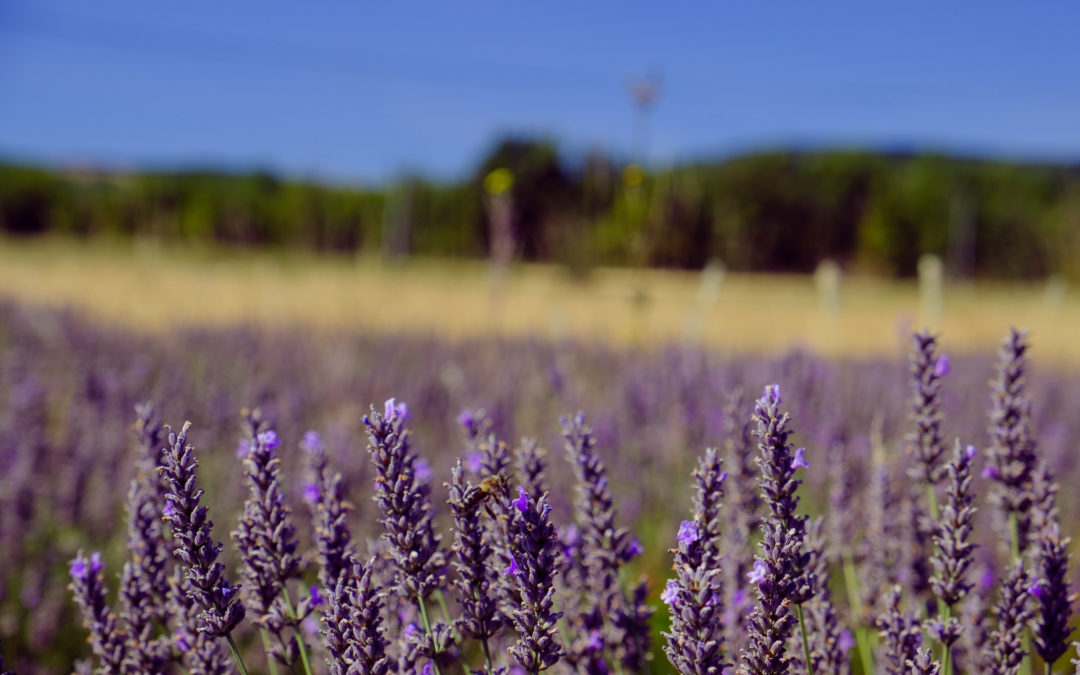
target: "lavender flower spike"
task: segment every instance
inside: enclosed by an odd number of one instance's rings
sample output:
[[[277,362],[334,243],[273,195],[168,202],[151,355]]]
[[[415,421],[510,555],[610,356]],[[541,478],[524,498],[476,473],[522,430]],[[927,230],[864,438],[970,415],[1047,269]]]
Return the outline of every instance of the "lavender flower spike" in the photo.
[[[815,588],[809,554],[805,549],[805,517],[796,514],[799,499],[795,493],[800,482],[794,478],[793,447],[788,441],[791,432],[788,428],[789,415],[779,411],[780,396],[777,385],[769,385],[755,407],[756,437],[759,444],[761,477],[759,483],[770,513],[762,524],[763,533],[761,561],[765,567],[757,589],[759,603],[748,623],[748,642],[742,654],[743,671],[752,675],[780,675],[788,672],[792,659],[787,653],[786,644],[797,622],[792,605],[801,612],[801,605],[813,597]]]
[[[174,508],[164,517],[170,525],[176,545],[174,555],[185,568],[189,586],[187,592],[203,610],[201,629],[216,637],[228,637],[230,633],[244,618],[245,610],[238,600],[238,586],[231,585],[225,577],[225,566],[217,560],[223,546],[211,539],[212,522],[207,519],[207,507],[199,503],[204,491],[196,488],[196,472],[198,464],[192,446],[186,442],[191,423],[186,421],[179,434],[169,431],[169,447],[165,449],[162,473],[166,488],[165,497]]]
[[[997,627],[991,634],[985,659],[989,675],[1017,675],[1027,653],[1024,647],[1024,629],[1034,614],[1029,593],[1030,579],[1025,571],[1021,562],[1017,561],[1010,572],[1008,579],[1003,583],[994,612],[997,618]]]
[[[484,494],[482,488],[467,483],[461,459],[452,470],[452,481],[449,485],[449,504],[453,513],[454,553],[453,564],[458,574],[453,584],[458,588],[462,614],[457,629],[464,635],[484,643],[485,655],[489,661],[487,640],[497,634],[501,627],[501,618],[498,613],[498,598],[492,594],[492,581],[489,573],[493,552],[477,507]]]
[[[299,657],[306,663],[306,651],[300,635],[299,624],[311,610],[310,602],[305,604],[299,613],[288,598],[288,580],[300,577],[300,559],[297,553],[298,544],[289,508],[285,504],[281,489],[280,462],[276,450],[280,443],[275,432],[268,429],[262,420],[259,411],[244,411],[244,429],[250,445],[244,463],[250,494],[244,505],[244,513],[233,535],[243,563],[244,597],[255,624],[278,638],[273,656],[286,665],[295,665]],[[292,637],[286,636],[283,632],[286,626],[292,627]]]
[[[709,448],[694,473],[697,480],[696,507],[692,520],[682,522],[676,539],[679,546],[673,550],[676,578],[668,580],[662,599],[669,607],[671,615],[671,630],[664,634],[667,644],[664,649],[670,662],[681,674],[710,675],[721,672],[728,664],[725,659],[724,642],[722,573],[717,552],[721,535],[718,522],[724,475],[715,449]]]
[[[972,445],[963,450],[958,439],[955,444],[953,458],[947,467],[949,481],[946,500],[943,505],[934,539],[935,547],[931,560],[934,570],[930,583],[935,595],[952,609],[966,595],[972,586],[966,579],[967,572],[973,562],[975,546],[970,541],[975,511],[972,487],[971,463],[976,453]],[[938,626],[942,643],[949,647],[959,639],[962,628],[954,616]]]
[[[1000,363],[991,386],[990,439],[986,475],[995,481],[995,489],[991,494],[991,499],[1009,523],[1012,537],[1013,558],[1018,557],[1028,550],[1029,539],[1031,502],[1030,486],[1036,465],[1035,441],[1030,428],[1031,402],[1025,392],[1027,352],[1026,333],[1013,329],[1001,346]]]
[[[390,670],[390,662],[385,651],[388,645],[382,625],[381,611],[383,603],[383,593],[373,585],[371,562],[366,565],[358,563],[347,573],[339,575],[335,589],[330,594],[328,610],[324,618],[326,643],[329,654],[327,660],[332,675],[386,675]]]
[[[916,430],[908,437],[912,453],[916,462],[912,469],[912,476],[932,488],[943,479],[944,474],[941,464],[945,450],[942,438],[941,425],[943,417],[940,400],[941,379],[948,371],[946,356],[937,354],[937,337],[926,331],[913,335],[914,345],[910,367],[912,386],[912,419]]]
[[[419,479],[416,469],[418,458],[411,450],[409,432],[402,426],[406,417],[404,403],[394,403],[392,398],[386,405],[388,416],[380,415],[372,405],[370,415],[364,417],[369,441],[368,452],[376,471],[374,500],[382,513],[381,521],[385,529],[383,536],[388,543],[390,556],[396,570],[394,581],[397,593],[416,602],[421,615],[427,640],[426,650],[435,661],[449,648],[450,642],[443,643],[446,632],[444,627],[432,626],[427,614],[426,599],[445,584],[446,558],[440,547],[441,538],[434,529],[429,484]]]
[[[521,604],[513,613],[512,618],[520,638],[508,651],[526,671],[534,674],[553,667],[565,653],[558,641],[557,621],[563,613],[554,611],[553,604],[559,550],[557,530],[550,520],[551,507],[544,496],[537,502],[522,490],[522,497],[526,502],[526,509],[511,508],[510,537],[513,551],[520,560],[517,578]]]
[[[353,506],[345,500],[342,474],[328,472],[325,447],[316,431],[307,431],[300,446],[305,456],[310,484],[315,486],[316,498],[309,502],[319,561],[319,581],[328,592],[333,592],[340,577],[351,572],[352,561],[354,556],[351,533],[348,526],[348,514]]]
[[[1073,599],[1066,576],[1069,564],[1068,548],[1070,539],[1061,535],[1055,502],[1056,484],[1052,483],[1049,470],[1044,463],[1035,471],[1033,522],[1039,524],[1032,547],[1038,577],[1031,592],[1037,599],[1039,608],[1032,626],[1036,653],[1048,664],[1053,664],[1068,650],[1068,640],[1073,628],[1069,625],[1073,609]]]
[[[118,624],[117,616],[108,607],[102,573],[103,567],[100,554],[95,551],[88,560],[80,551],[76,558],[72,560],[70,569],[71,583],[69,587],[72,591],[76,602],[82,610],[84,624],[90,632],[90,641],[93,651],[103,665],[103,672],[122,672],[127,650],[127,637]]]

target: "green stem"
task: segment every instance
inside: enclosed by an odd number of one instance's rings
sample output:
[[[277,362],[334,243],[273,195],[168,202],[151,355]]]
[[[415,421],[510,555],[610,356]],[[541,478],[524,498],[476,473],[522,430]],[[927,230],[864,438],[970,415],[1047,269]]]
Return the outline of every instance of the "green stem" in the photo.
[[[949,645],[943,643],[942,650],[943,675],[951,675],[952,671],[951,653],[951,649]],[[951,609],[949,605],[942,603],[940,611],[942,615],[943,624],[949,621]]]
[[[873,659],[871,643],[871,633],[861,626],[864,619],[863,615],[864,609],[862,605],[855,568],[850,552],[846,552],[843,561],[843,569],[849,603],[856,625],[856,641],[864,675],[873,675]]]
[[[486,674],[491,675],[492,673],[492,668],[493,668],[489,649],[488,638],[485,637],[482,641],[482,647],[485,660],[486,670]]]
[[[291,618],[294,623],[294,629],[295,635],[298,645],[301,661],[307,675],[313,675],[308,656],[304,640],[297,617],[287,586],[283,585],[282,589],[287,608]]]
[[[933,482],[927,485],[928,501],[931,521],[932,520],[936,522],[938,518],[938,511],[936,495],[936,491]]]
[[[425,631],[427,637],[432,646],[433,654],[432,663],[435,675],[442,675],[440,667],[437,658],[438,653],[432,632],[431,625],[426,607],[426,603],[422,597],[418,597],[418,605],[422,621]]]
[[[248,675],[248,672],[235,642],[230,633],[226,633],[225,636],[235,661],[242,675]]]
[[[272,654],[272,649],[273,649],[269,635],[266,629],[260,629],[260,635],[264,646],[264,650],[267,656],[268,669],[271,675],[277,675],[278,671],[277,664]]]
[[[1048,662],[1046,663],[1045,664],[1045,674],[1048,675],[1052,675],[1052,664]]]
[[[810,654],[810,650],[804,616],[803,607],[800,603],[796,608],[802,639],[805,659],[808,675],[813,675],[814,673]]]

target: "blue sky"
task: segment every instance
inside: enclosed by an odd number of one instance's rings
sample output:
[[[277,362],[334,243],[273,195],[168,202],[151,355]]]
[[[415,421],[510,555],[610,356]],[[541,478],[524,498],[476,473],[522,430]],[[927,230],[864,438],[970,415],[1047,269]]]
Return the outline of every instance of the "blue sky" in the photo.
[[[648,160],[656,165],[784,145],[935,149],[1025,159],[1080,161],[1080,3],[821,2],[817,3],[642,3],[320,2],[113,2],[0,0],[0,155],[39,162],[103,164],[116,167],[211,165],[240,169],[257,167],[342,181],[383,181],[410,170],[448,179],[471,169],[504,132],[554,137],[570,154],[598,146],[625,157],[634,153],[634,118],[625,83],[634,74],[661,73],[663,86],[649,125]]]

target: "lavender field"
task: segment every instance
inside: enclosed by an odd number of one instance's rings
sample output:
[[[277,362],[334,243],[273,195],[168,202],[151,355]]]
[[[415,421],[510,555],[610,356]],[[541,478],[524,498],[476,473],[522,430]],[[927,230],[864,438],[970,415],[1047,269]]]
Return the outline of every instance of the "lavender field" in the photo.
[[[714,352],[686,346],[634,350],[587,343],[499,339],[441,340],[436,337],[256,328],[179,328],[154,336],[99,325],[64,313],[8,304],[0,309],[0,653],[15,672],[363,673],[558,672],[615,673],[1009,673],[1073,671],[1069,538],[1080,519],[1073,486],[1079,477],[1073,439],[1080,435],[1080,376],[1039,360],[1039,342],[1001,326],[1002,345],[987,344],[981,355],[949,353],[949,337],[913,336],[911,355],[869,360],[825,359],[797,351],[775,358]]]

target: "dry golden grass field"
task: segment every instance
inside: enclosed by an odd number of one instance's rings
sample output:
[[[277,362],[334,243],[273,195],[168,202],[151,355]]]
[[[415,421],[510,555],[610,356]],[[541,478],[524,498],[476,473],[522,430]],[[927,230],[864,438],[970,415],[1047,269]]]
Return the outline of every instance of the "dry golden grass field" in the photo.
[[[945,284],[937,301],[920,294],[918,282],[844,276],[830,293],[813,276],[736,274],[614,269],[596,269],[585,282],[572,280],[561,267],[517,265],[499,283],[486,263],[418,260],[387,262],[365,257],[351,258],[162,247],[147,242],[105,243],[0,240],[0,296],[26,302],[72,308],[103,321],[157,332],[179,323],[200,322],[211,325],[247,322],[270,326],[301,324],[315,330],[354,328],[387,331],[421,331],[456,338],[491,334],[545,338],[571,338],[651,345],[674,341],[689,341],[731,351],[773,352],[799,346],[827,355],[897,354],[907,349],[909,329],[925,326],[944,332],[943,344],[951,351],[993,350],[1010,325],[1029,328],[1040,361],[1080,366],[1080,299],[1062,283],[1007,284],[1003,283]]]

